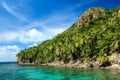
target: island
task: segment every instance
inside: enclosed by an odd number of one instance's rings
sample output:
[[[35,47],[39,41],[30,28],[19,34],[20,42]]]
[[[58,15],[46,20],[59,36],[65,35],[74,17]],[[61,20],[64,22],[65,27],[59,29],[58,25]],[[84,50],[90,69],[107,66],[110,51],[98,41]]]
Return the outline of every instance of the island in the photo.
[[[70,28],[63,32],[64,33],[59,34],[52,39],[51,40],[47,40],[43,42],[37,46],[32,47],[22,50],[17,54],[18,62],[20,64],[32,64],[45,65],[62,67],[66,67],[85,68],[96,67],[101,68],[99,67],[114,68],[120,68],[120,6],[117,7],[113,9],[93,8],[88,9],[83,15],[81,15],[77,22],[73,24]]]

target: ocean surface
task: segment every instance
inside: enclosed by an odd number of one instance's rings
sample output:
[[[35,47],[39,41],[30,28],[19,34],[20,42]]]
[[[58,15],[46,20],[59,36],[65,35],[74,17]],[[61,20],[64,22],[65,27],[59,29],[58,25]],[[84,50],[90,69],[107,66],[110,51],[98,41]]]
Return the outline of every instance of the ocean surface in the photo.
[[[120,70],[114,70],[98,69],[83,69],[67,68],[60,68],[56,67],[40,66],[24,65],[20,65],[16,63],[0,63],[0,80],[120,80]]]

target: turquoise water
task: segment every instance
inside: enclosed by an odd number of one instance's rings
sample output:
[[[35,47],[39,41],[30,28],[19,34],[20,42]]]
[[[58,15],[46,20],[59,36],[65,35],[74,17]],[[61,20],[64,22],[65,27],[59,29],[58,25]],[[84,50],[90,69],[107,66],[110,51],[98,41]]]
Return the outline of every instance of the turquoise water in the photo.
[[[114,70],[98,69],[83,69],[67,68],[60,68],[56,67],[40,66],[34,66],[26,65],[28,66],[23,65],[19,65],[15,63],[0,63],[0,80],[120,80],[120,70]]]

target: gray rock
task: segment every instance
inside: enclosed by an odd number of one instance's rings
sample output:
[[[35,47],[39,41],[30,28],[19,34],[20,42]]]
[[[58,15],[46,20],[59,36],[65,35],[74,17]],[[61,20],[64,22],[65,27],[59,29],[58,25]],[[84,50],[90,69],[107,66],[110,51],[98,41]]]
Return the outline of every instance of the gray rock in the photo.
[[[76,24],[78,27],[82,27],[91,20],[94,19],[95,19],[101,16],[105,16],[105,14],[106,14],[104,9],[100,8],[91,8],[87,11],[80,17],[76,23]]]

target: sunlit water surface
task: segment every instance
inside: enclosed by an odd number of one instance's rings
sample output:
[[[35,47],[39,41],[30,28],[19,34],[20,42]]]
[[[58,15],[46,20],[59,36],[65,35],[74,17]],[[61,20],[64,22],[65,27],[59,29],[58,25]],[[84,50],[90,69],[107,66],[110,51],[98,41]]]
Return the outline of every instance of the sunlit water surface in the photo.
[[[41,66],[37,66],[23,65],[19,65],[16,63],[0,63],[0,80],[120,80],[120,70],[114,70],[98,69],[83,69],[67,68],[61,68],[55,67]]]

